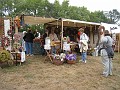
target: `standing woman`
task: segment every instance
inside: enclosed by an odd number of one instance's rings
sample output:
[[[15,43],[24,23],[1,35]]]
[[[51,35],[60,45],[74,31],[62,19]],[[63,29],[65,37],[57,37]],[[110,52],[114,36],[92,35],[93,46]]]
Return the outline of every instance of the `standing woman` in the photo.
[[[104,29],[105,28],[101,28],[100,31],[100,32],[104,32],[101,34],[104,35],[100,40],[101,40],[99,43],[99,47],[101,47],[100,51],[101,53],[102,58],[102,62],[104,66],[104,69],[102,75],[103,73],[103,76],[107,77],[108,75],[112,75],[112,59],[114,55],[114,51],[112,47],[113,43],[113,40],[110,36],[109,31]]]
[[[81,28],[78,30],[80,31],[80,35],[79,46],[81,54],[82,60],[82,62],[86,63],[87,56],[88,42],[89,38],[88,37],[84,32],[84,30],[85,29]],[[80,59],[80,61],[81,61],[81,60]]]
[[[33,56],[33,39],[35,38],[33,34],[32,33],[31,29],[30,28],[23,38],[25,42],[26,52],[27,56],[30,56],[28,55]]]

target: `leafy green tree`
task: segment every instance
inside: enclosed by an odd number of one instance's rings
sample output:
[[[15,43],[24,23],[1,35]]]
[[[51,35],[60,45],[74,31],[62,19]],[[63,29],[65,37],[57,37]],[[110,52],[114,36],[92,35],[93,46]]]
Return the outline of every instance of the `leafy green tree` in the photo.
[[[5,12],[9,13],[8,14],[8,16],[12,16],[13,17],[17,15],[17,14],[19,15],[23,14],[27,15],[31,15],[45,17],[61,18],[65,18],[79,20],[83,21],[98,22],[115,23],[119,21],[120,17],[120,13],[116,10],[114,9],[113,11],[109,11],[106,13],[102,12],[104,11],[100,11],[90,12],[86,7],[82,7],[70,6],[69,4],[69,0],[64,0],[61,5],[59,2],[59,0],[55,0],[55,2],[54,3],[50,3],[49,0],[0,0],[0,15],[3,16],[7,14]]]
[[[54,4],[53,5],[53,17],[58,18],[59,18],[59,14],[61,13],[61,8],[60,4],[58,0],[55,0]]]
[[[7,1],[9,0],[0,0],[0,4],[1,2],[0,7],[0,12],[2,16],[5,15],[9,15],[9,14],[12,10],[12,4],[11,0]]]
[[[67,13],[69,13],[67,17],[67,18],[71,19],[80,20],[80,16],[79,11],[78,9],[80,9],[75,6],[69,6],[69,12]]]
[[[97,23],[104,22],[106,23],[110,20],[104,15],[103,11],[94,11],[96,12],[91,12],[90,17],[90,21],[95,22],[99,22]]]
[[[60,15],[64,18],[67,18],[69,15],[69,0],[64,0],[62,3],[61,8],[61,12],[59,12],[63,15]]]
[[[106,17],[110,19],[111,20],[107,23],[112,23],[113,24],[117,23],[120,19],[120,13],[115,9],[111,10],[113,11],[109,11],[105,12]]]
[[[54,4],[51,3],[47,0],[45,0],[43,6],[44,10],[43,8],[44,12],[44,15],[42,16],[49,17],[54,17]]]
[[[83,7],[79,7],[79,10],[78,10],[80,17],[79,15],[80,19],[78,20],[86,21],[90,21],[90,16],[89,18],[90,14],[90,11],[86,9],[88,8]]]

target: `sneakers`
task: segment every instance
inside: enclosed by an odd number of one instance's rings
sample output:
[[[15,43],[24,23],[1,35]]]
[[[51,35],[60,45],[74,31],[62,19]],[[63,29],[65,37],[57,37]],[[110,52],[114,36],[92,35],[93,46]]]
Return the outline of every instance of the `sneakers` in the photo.
[[[103,73],[103,77],[108,77],[108,75],[104,74]]]
[[[34,56],[32,53],[30,56]]]
[[[35,56],[32,54],[27,54],[27,56]]]
[[[83,62],[86,63],[86,60]]]
[[[83,62],[86,63],[86,60],[82,61],[84,60],[79,60],[79,62]]]
[[[29,54],[26,55],[29,56]]]

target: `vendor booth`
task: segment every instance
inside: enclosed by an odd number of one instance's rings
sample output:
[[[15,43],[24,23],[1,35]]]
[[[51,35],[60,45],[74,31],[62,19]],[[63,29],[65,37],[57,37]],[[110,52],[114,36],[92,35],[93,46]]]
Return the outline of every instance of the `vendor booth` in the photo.
[[[78,29],[81,27],[85,27],[85,32],[90,38],[91,43],[90,41],[90,43],[94,45],[92,46],[95,46],[97,42],[97,39],[95,38],[98,38],[98,27],[102,24],[98,23],[90,22],[75,20],[70,19],[66,19],[58,18],[60,19],[48,18],[40,17],[28,16],[24,16],[24,23],[26,24],[33,25],[40,24],[44,24],[45,26],[45,28],[49,26],[50,27],[55,27],[57,34],[58,34],[60,35],[61,33],[61,37],[59,38],[63,38],[65,31],[65,29],[69,29],[69,31],[74,31],[74,37],[74,39],[76,35],[75,34],[77,34]]]
[[[56,33],[61,36],[60,39],[61,37],[60,41],[61,39],[61,48],[64,46],[62,46],[63,44],[62,39],[65,37],[69,36],[70,40],[70,46],[72,45],[74,47],[76,43],[73,42],[77,42],[77,38],[78,30],[80,27],[84,27],[85,28],[85,32],[88,36],[90,40],[89,46],[92,46],[89,48],[93,48],[97,46],[96,45],[98,42],[99,35],[98,32],[98,27],[102,24],[98,23],[90,22],[75,20],[67,19],[60,19],[62,18],[59,19],[45,24],[46,28],[48,26],[55,27]]]
[[[18,24],[19,26],[18,20],[17,18],[6,17],[0,18],[0,53],[1,57],[5,57],[4,58],[1,58],[0,63],[10,62],[9,61],[11,62],[7,64],[14,64],[12,63],[16,62],[16,66],[19,61],[20,63],[25,61],[25,52],[19,52],[19,48],[21,47],[20,43],[19,43],[21,35],[18,33]],[[10,56],[8,59],[7,54],[11,55]],[[5,56],[4,55],[5,53]]]
[[[102,24],[98,23],[90,22],[75,20],[69,19],[64,19],[60,18],[58,19],[50,18],[38,17],[30,16],[24,16],[24,23],[27,24],[33,25],[38,24],[44,24],[45,28],[49,27],[53,27],[55,28],[55,32],[57,35],[59,39],[60,41],[61,39],[61,50],[63,47],[63,41],[62,43],[63,37],[67,37],[69,34],[70,41],[73,41],[71,42],[70,42],[72,46],[74,46],[72,42],[76,42],[77,40],[76,41],[78,30],[80,27],[84,27],[85,29],[85,33],[89,36],[91,48],[97,47],[96,46],[96,45],[98,41],[99,36],[98,33],[98,27]]]

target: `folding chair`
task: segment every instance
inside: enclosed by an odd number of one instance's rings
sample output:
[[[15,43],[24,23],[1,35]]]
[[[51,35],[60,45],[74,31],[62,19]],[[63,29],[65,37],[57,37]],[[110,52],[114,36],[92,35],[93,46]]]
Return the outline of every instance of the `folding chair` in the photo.
[[[44,60],[45,61],[47,60],[47,56],[49,58],[51,62],[53,62],[51,52],[50,54],[51,48],[51,46],[49,45],[44,45],[44,49],[45,49],[47,55],[46,56]]]
[[[60,47],[61,49],[60,44],[55,44],[56,54],[59,54],[60,52]]]

